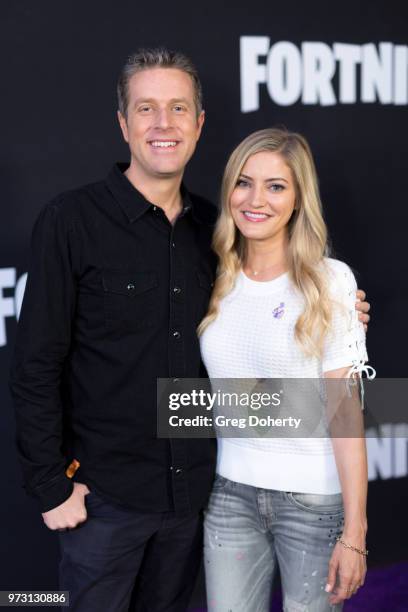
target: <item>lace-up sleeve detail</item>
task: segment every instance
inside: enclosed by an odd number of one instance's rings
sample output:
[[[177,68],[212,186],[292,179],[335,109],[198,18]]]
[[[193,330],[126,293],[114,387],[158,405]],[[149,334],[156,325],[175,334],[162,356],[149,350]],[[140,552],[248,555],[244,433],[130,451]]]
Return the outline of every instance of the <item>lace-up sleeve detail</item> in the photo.
[[[330,291],[333,301],[333,312],[331,329],[326,338],[322,362],[323,372],[329,371],[349,366],[347,377],[361,376],[364,372],[369,379],[375,378],[375,370],[370,366],[366,364],[368,360],[364,327],[358,318],[358,313],[355,308],[357,284],[353,273],[345,263],[332,259],[326,259],[330,283]]]

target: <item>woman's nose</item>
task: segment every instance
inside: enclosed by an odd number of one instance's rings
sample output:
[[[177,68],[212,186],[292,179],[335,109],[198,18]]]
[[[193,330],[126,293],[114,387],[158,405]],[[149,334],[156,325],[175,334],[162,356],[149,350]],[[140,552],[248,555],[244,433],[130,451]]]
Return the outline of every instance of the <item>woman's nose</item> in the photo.
[[[255,187],[251,194],[250,203],[253,208],[260,208],[264,206],[265,202],[265,200],[263,196],[262,190]]]

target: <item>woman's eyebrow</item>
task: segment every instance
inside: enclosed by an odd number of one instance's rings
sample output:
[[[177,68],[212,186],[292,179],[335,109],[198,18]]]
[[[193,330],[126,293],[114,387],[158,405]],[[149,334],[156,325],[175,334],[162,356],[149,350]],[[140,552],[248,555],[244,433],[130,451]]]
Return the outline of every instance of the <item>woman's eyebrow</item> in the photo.
[[[269,182],[274,181],[281,180],[287,183],[289,182],[284,178],[282,177],[275,177],[266,179],[265,178],[265,182]],[[249,176],[242,173],[241,172],[240,176],[249,180],[252,180],[252,177]]]
[[[285,178],[281,177],[275,177],[273,178],[269,178],[264,181],[267,182],[280,180],[285,182],[288,183],[288,182]]]

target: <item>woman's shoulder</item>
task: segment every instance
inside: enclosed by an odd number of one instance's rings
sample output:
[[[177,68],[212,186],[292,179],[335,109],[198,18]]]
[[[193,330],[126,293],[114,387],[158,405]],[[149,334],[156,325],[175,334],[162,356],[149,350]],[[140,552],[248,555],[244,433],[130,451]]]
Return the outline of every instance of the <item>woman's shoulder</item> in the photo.
[[[343,283],[348,285],[351,283],[353,286],[355,283],[355,278],[354,274],[352,270],[348,264],[340,260],[328,257],[325,257],[323,261],[325,269],[331,283]]]
[[[329,257],[324,257],[323,261],[329,273],[335,276],[338,275],[342,275],[344,276],[351,273],[352,274],[351,268],[348,264],[341,260]]]
[[[357,286],[356,280],[353,272],[348,264],[337,259],[326,257],[323,262],[327,278],[329,293],[332,297],[337,299],[341,298],[341,301],[354,296]]]

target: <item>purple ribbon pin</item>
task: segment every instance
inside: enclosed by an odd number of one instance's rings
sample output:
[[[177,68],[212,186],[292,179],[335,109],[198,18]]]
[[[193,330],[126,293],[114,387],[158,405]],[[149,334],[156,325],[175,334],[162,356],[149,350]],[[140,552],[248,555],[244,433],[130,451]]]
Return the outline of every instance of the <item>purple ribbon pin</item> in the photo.
[[[273,309],[273,314],[274,318],[280,319],[283,316],[284,312],[284,306],[285,306],[284,302],[281,302],[279,306]]]

